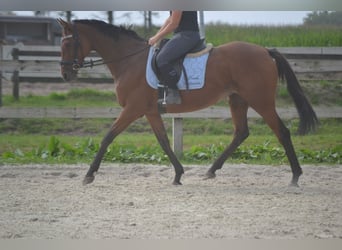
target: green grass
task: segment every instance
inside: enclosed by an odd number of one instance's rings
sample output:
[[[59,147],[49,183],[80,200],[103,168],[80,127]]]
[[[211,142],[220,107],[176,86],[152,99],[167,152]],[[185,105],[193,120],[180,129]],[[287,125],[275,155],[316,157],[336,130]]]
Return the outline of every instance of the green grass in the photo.
[[[304,47],[327,46],[340,46],[342,39],[342,31],[341,27],[335,26],[328,26],[324,27],[316,26],[240,26],[218,25],[206,25],[206,32],[207,40],[211,41],[215,44],[221,44],[236,40],[249,42],[258,44],[262,46],[273,47],[295,47],[300,46]]]
[[[61,93],[53,92],[46,96],[29,95],[25,96],[21,96],[19,100],[15,100],[11,95],[3,95],[3,106],[10,107],[118,107],[118,105],[114,91],[101,91],[88,88],[84,89],[72,89],[66,93]],[[309,100],[315,105],[329,105],[342,106],[342,100],[341,96],[342,90],[342,81],[327,81],[320,80],[316,81],[301,81],[300,84]],[[276,98],[277,104],[284,105],[294,105],[292,100],[288,92],[285,84],[279,81],[277,94]],[[216,105],[221,106],[226,106],[228,105],[226,101],[221,101]]]
[[[268,47],[294,47],[301,46],[305,47],[326,46],[340,46],[342,43],[342,33],[341,27],[335,26],[252,26],[240,26],[217,24],[206,25],[206,40],[216,45],[218,45],[233,41],[244,41],[253,43]]]
[[[307,26],[303,25],[293,26],[267,26],[245,25],[230,25],[219,23],[212,23],[205,26],[206,40],[207,42],[212,43],[216,46],[233,41],[244,41],[258,44],[262,46],[271,47],[316,47],[320,46],[324,47],[337,46],[341,46],[342,42],[342,31],[340,26]],[[148,38],[157,31],[156,27],[151,33],[145,35],[143,27],[137,27],[134,29],[143,37]]]
[[[12,96],[4,95],[3,100],[3,105],[7,107],[89,107],[90,104],[93,107],[106,107],[119,106],[116,102],[116,97],[114,91],[100,91],[88,88],[83,89],[72,89],[66,93],[61,93],[53,92],[46,96],[39,96],[31,94],[27,96],[21,96],[19,100],[15,100]]]
[[[102,138],[106,130],[98,131],[98,135],[88,136],[90,135],[71,136],[62,131],[55,135],[56,131],[51,130],[49,134],[20,134],[12,133],[0,134],[0,162],[5,163],[90,163],[97,151]],[[229,144],[232,139],[231,121],[225,121],[221,119],[200,121],[200,119],[190,122],[191,119],[186,119],[184,126],[185,133],[184,138],[184,153],[182,163],[210,164],[222,152],[225,146]],[[317,132],[306,136],[295,136],[295,130],[298,124],[297,120],[285,121],[292,132],[292,138],[298,157],[302,163],[319,164],[340,164],[342,159],[342,135],[335,132],[340,129],[342,120],[338,119],[326,119],[321,121],[321,126]],[[133,124],[132,128],[121,134],[109,148],[103,161],[110,162],[145,162],[157,164],[162,163],[168,163],[168,159],[162,151],[151,131],[142,120],[139,124]],[[233,155],[228,162],[237,162],[267,164],[286,164],[287,160],[282,148],[273,134],[261,120],[250,120],[250,136]],[[205,128],[210,123],[215,125],[215,131],[211,128]],[[166,126],[170,128],[170,121],[166,120]],[[139,132],[133,130],[136,125]],[[206,129],[199,130],[201,126]],[[169,128],[169,138],[171,133]]]

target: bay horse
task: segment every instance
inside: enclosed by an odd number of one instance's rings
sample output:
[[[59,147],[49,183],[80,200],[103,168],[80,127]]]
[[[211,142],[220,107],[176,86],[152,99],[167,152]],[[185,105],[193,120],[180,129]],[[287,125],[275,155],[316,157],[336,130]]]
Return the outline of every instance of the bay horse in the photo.
[[[298,186],[298,181],[302,171],[291,140],[290,133],[277,114],[275,106],[275,97],[278,78],[286,78],[287,87],[298,111],[300,122],[298,131],[301,135],[315,129],[318,121],[315,113],[303,92],[294,73],[286,59],[278,51],[265,48],[257,45],[244,42],[232,42],[212,48],[206,65],[205,86],[201,89],[181,92],[182,104],[168,105],[166,111],[170,113],[190,112],[210,106],[223,98],[228,98],[234,129],[234,135],[231,142],[206,173],[206,178],[214,178],[216,170],[221,169],[225,161],[234,151],[249,136],[249,130],[247,122],[247,111],[249,107],[253,108],[265,121],[275,134],[284,148],[292,170],[292,179],[290,185]],[[96,51],[102,58],[102,63],[107,65],[113,77],[115,84],[117,99],[122,108],[121,112],[102,141],[99,149],[82,183],[87,184],[93,182],[107,148],[119,134],[127,128],[132,122],[141,117],[146,117],[160,145],[168,157],[174,168],[175,174],[173,184],[180,185],[184,169],[172,150],[162,119],[157,106],[158,92],[146,83],[145,72],[149,48],[147,41],[140,37],[133,30],[120,26],[111,25],[99,20],[76,20],[70,23],[58,18],[58,20],[63,29],[61,47],[61,74],[65,81],[76,79],[78,68],[93,66],[100,62],[85,62],[85,57],[92,51]]]

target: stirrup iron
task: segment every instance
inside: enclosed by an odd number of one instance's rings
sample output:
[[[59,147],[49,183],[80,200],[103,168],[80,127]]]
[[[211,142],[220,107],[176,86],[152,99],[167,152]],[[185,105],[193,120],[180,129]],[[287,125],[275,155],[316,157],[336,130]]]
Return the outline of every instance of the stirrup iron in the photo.
[[[167,86],[159,84],[158,87],[158,99],[157,103],[158,107],[158,112],[161,114],[166,113],[166,109],[167,103],[166,104],[167,90]]]

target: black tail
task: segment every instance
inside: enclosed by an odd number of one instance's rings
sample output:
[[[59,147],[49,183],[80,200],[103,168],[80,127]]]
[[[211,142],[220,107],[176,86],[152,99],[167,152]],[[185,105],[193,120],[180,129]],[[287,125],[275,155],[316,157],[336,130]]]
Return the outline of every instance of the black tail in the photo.
[[[271,57],[275,59],[278,71],[278,74],[281,79],[286,79],[287,84],[287,88],[294,102],[298,112],[300,120],[298,131],[299,134],[302,135],[306,134],[311,131],[314,131],[318,123],[317,117],[312,107],[304,94],[302,89],[291,67],[285,57],[275,49],[268,49],[268,53],[269,53]]]

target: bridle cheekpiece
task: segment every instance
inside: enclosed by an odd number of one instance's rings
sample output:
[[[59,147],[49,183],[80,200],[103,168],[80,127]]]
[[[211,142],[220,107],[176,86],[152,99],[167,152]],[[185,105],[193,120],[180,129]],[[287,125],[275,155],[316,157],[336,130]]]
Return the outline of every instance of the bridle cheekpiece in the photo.
[[[59,62],[61,66],[66,65],[72,65],[72,69],[75,71],[77,71],[81,68],[83,67],[83,63],[80,63],[78,59],[78,50],[81,46],[81,45],[76,27],[75,23],[74,25],[73,23],[73,34],[67,35],[61,38],[61,42],[65,41],[64,40],[73,38],[74,42],[74,57],[73,61],[67,61],[63,60]]]

